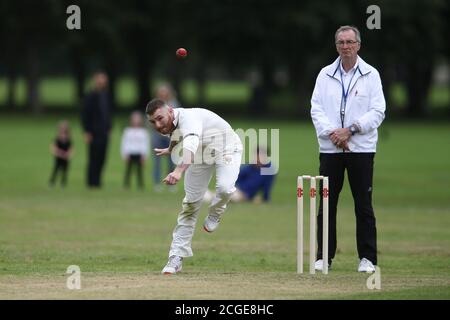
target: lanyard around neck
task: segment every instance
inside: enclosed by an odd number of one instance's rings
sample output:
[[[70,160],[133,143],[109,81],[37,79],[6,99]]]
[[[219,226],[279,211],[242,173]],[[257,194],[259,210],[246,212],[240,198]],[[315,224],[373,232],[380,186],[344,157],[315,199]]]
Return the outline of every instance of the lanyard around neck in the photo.
[[[356,74],[357,68],[355,68],[353,72],[352,77],[351,77],[347,87],[347,90],[345,90],[342,74],[341,65],[339,68],[340,72],[341,82],[342,91],[342,95],[344,99],[344,101],[346,101],[354,75]]]
[[[347,98],[350,88],[354,76],[356,73],[357,69],[356,67],[349,82],[347,88],[347,90],[345,90],[342,74],[341,65],[339,68],[341,80],[342,93],[341,108],[340,112],[342,127],[344,127],[345,110],[346,108]]]

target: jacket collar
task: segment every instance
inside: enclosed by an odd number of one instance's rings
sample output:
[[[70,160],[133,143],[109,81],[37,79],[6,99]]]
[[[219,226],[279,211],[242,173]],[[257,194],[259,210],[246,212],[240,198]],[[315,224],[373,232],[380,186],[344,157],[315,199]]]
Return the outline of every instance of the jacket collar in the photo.
[[[339,80],[338,76],[341,63],[341,59],[339,56],[329,67],[326,73],[327,73],[328,76],[335,78]],[[357,71],[356,71],[360,76],[365,75],[371,72],[369,65],[358,55],[357,59]]]

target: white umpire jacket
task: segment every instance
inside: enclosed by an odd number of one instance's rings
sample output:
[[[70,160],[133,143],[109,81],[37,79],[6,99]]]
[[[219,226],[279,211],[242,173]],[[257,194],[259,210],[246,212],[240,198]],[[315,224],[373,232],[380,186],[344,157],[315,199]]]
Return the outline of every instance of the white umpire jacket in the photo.
[[[337,128],[345,128],[355,123],[361,130],[351,137],[348,144],[351,152],[361,152],[365,153],[376,152],[376,146],[378,138],[377,129],[384,119],[386,106],[380,77],[377,70],[365,62],[358,56],[357,66],[354,75],[346,89],[341,83],[341,60],[339,56],[332,64],[322,68],[317,78],[311,101],[311,115],[316,131],[321,153],[337,153],[344,152],[342,148],[337,148],[328,137],[331,131]],[[347,99],[344,99],[344,94],[348,87]]]

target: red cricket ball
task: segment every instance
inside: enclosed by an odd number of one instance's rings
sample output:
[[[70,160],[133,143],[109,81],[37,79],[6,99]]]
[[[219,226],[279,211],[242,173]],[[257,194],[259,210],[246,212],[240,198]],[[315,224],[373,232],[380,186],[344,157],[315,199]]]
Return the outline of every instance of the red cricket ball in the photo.
[[[187,55],[187,50],[184,48],[180,48],[176,50],[176,56],[179,58],[185,58]]]

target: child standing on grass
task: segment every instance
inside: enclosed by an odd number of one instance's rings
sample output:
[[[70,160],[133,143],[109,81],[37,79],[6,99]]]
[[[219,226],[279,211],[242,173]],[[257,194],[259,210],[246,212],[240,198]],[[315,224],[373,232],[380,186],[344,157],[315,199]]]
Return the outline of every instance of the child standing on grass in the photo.
[[[121,149],[121,156],[126,162],[126,171],[124,181],[124,187],[129,189],[131,171],[133,166],[136,166],[138,186],[141,190],[144,187],[142,169],[149,152],[149,135],[147,130],[143,125],[143,115],[138,111],[136,111],[131,114],[130,121],[130,126],[125,129],[122,136]]]
[[[57,176],[60,171],[61,177],[61,186],[65,187],[67,183],[67,173],[69,165],[69,161],[73,155],[73,149],[71,139],[70,129],[69,125],[67,121],[63,120],[58,124],[58,128],[57,135],[54,141],[50,146],[50,151],[54,158],[54,168],[50,180],[50,186],[53,187],[56,181]]]

